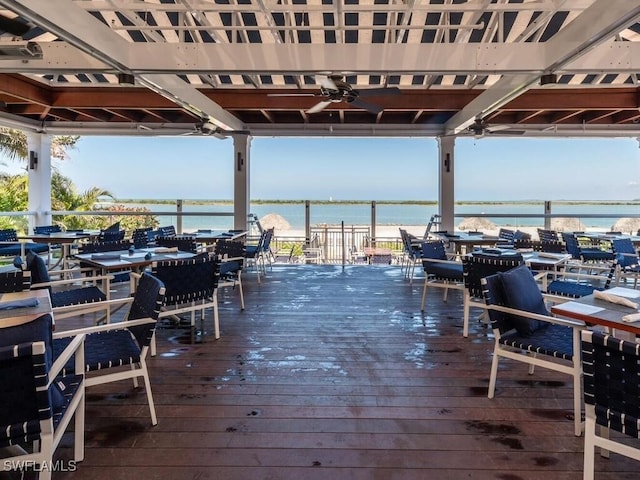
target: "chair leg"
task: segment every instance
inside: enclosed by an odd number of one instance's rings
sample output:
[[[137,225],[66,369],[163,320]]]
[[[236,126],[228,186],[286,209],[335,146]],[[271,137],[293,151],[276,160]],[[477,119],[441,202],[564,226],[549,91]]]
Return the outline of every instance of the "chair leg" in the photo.
[[[496,350],[497,350],[498,346],[496,344],[493,355],[490,375],[490,379],[488,391],[488,398],[490,399],[494,398],[495,393],[495,389],[497,378],[498,364],[499,360],[499,356]]]
[[[142,376],[144,381],[150,412],[152,424],[154,426],[158,424],[152,393],[146,362],[141,358],[140,365],[142,372]]]
[[[464,301],[463,308],[463,337],[468,337],[469,328],[470,302],[470,298],[469,293],[465,291]]]
[[[421,302],[421,312],[424,312],[425,308],[426,297],[428,285],[428,278],[425,278],[422,295]]]
[[[602,426],[598,426],[599,430],[599,436],[606,439],[609,439],[610,431],[610,429],[606,427]],[[601,446],[600,449],[600,456],[604,458],[609,458],[610,456],[610,451],[605,448]]]
[[[156,335],[155,330],[154,332],[151,339],[150,346],[150,355],[153,357],[155,357],[157,352]]]
[[[74,414],[74,461],[79,462],[84,460],[84,441],[85,419],[85,394],[83,393],[77,408]]]
[[[134,375],[132,378],[134,388],[138,388],[139,385],[138,382],[137,376]],[[131,370],[133,371],[137,369],[136,365],[132,363],[131,366]]]
[[[583,480],[594,480],[595,456],[595,444],[594,440],[595,434],[595,420],[587,417],[585,424],[584,454],[583,469]]]
[[[213,308],[214,322],[214,338],[219,340],[220,336],[219,322],[218,307],[217,290],[216,290],[213,295],[213,300],[214,304]]]
[[[582,373],[580,355],[578,354],[578,358],[576,363],[574,366],[573,385],[574,415],[574,432],[577,437],[582,436],[582,403],[583,399],[582,394]]]
[[[237,280],[239,291],[241,307],[241,310],[244,310],[245,308],[244,298],[242,281],[241,278],[241,273],[239,270],[238,275],[238,280]]]

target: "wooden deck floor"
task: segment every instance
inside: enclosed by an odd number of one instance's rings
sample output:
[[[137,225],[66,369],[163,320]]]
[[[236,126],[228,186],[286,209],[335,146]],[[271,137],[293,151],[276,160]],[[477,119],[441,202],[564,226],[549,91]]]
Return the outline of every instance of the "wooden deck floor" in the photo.
[[[468,479],[578,479],[582,477],[582,439],[573,435],[571,412],[571,385],[568,377],[539,369],[534,376],[528,376],[526,366],[505,361],[499,373],[496,399],[486,398],[492,346],[487,329],[473,321],[469,338],[463,339],[461,297],[453,291],[445,304],[438,292],[431,293],[426,314],[420,313],[421,280],[409,285],[397,266],[275,266],[260,285],[250,272],[245,279],[246,311],[240,313],[235,296],[221,295],[221,339],[190,344],[183,330],[165,328],[158,331],[158,356],[149,360],[159,425],[151,427],[143,390],[134,390],[130,382],[90,388],[86,411],[86,457],[75,472],[54,473],[54,479],[136,480],[277,479],[305,480]],[[614,454],[610,460],[596,458],[597,479],[638,479],[639,464]],[[61,448],[60,455],[69,455],[69,448]]]

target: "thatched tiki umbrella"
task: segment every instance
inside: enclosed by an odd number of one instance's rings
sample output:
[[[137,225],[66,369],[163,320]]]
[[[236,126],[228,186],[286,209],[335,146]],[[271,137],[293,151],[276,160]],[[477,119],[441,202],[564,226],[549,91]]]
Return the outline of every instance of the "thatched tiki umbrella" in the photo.
[[[637,233],[640,229],[640,218],[623,217],[618,220],[611,228],[612,231],[618,231],[623,233],[627,233],[633,235]]]
[[[458,229],[463,231],[466,230],[473,231],[494,230],[497,228],[495,224],[486,218],[482,217],[469,217],[462,220],[458,226]]]
[[[290,230],[291,228],[290,224],[285,218],[278,214],[274,213],[270,213],[260,218],[260,223],[264,229],[274,228],[275,231]]]
[[[581,222],[579,218],[553,218],[551,221],[551,229],[560,232],[569,231],[585,231],[585,225]]]

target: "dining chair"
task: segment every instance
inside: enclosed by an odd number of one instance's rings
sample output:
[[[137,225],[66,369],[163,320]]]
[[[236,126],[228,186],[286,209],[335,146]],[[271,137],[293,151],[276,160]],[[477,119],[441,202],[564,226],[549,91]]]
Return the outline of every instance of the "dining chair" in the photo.
[[[529,238],[516,238],[514,241],[514,249],[531,250],[537,252],[560,253],[565,253],[566,251],[564,243],[558,240],[536,240]]]
[[[51,479],[53,456],[72,420],[74,420],[73,437],[73,460],[78,463],[84,459],[85,385],[82,367],[62,375],[63,368],[69,359],[75,358],[82,363],[84,354],[84,336],[80,335],[67,345],[58,358],[53,356],[52,317],[49,313],[23,322],[3,323],[0,329],[0,405],[0,446],[5,450],[1,471],[22,470],[22,476],[30,465],[35,464],[41,480]]]
[[[506,271],[525,263],[521,253],[510,251],[498,253],[486,253],[479,251],[462,256],[464,288],[463,307],[463,336],[467,338],[469,330],[469,324],[470,310],[472,306],[484,308],[485,304],[483,294],[483,290],[481,279],[486,276],[494,274],[501,271]],[[484,311],[482,316],[485,316]]]
[[[616,283],[619,283],[620,280],[625,280],[629,278],[633,279],[633,288],[637,288],[638,279],[640,275],[640,259],[636,250],[630,238],[612,239],[612,247],[618,266],[618,273]]]
[[[29,252],[40,254],[49,253],[49,245],[45,243],[27,242],[20,242],[18,238],[17,231],[14,229],[0,229],[0,256],[5,257],[12,257],[25,255]]]
[[[579,260],[581,266],[594,266],[594,264],[600,264],[604,262],[612,261],[615,257],[612,251],[604,250],[595,245],[583,245],[580,241],[577,234],[573,232],[562,232],[563,241],[564,241],[567,252],[572,255],[572,259]]]
[[[219,271],[218,288],[223,287],[232,287],[232,289],[238,288],[240,299],[241,310],[245,309],[243,288],[242,283],[242,272],[245,260],[244,255],[245,246],[241,241],[237,241],[221,239],[215,243],[215,254],[219,263]]]
[[[155,237],[155,246],[160,247],[166,247],[170,248],[174,247],[181,251],[185,252],[198,253],[200,250],[200,246],[197,242],[195,236],[189,235],[171,235],[167,236],[163,235],[159,235]]]
[[[447,302],[447,296],[449,289],[464,290],[464,284],[463,265],[461,261],[454,260],[455,256],[451,254],[447,254],[443,241],[439,240],[423,241],[421,245],[422,251],[421,257],[423,267],[425,274],[421,303],[421,311],[424,311],[428,287],[437,287],[443,289],[443,301]]]
[[[76,329],[56,331],[53,344],[56,357],[79,335],[84,335],[84,370],[86,374],[85,383],[87,387],[129,379],[133,380],[134,387],[138,387],[137,378],[143,378],[152,424],[157,425],[157,419],[146,360],[164,299],[165,289],[163,283],[157,278],[148,273],[143,273],[140,277],[133,297],[123,298],[111,302],[129,304],[129,310],[123,321],[108,324],[86,327]],[[74,371],[77,364],[69,361],[64,368]]]
[[[573,380],[573,400],[574,434],[579,437],[582,431],[581,412],[581,381],[582,371],[580,361],[580,332],[584,327],[584,322],[553,317],[547,309],[544,298],[532,273],[524,264],[510,270],[486,276],[482,280],[483,294],[494,336],[494,346],[488,393],[488,398],[494,398],[500,358],[505,358],[529,364],[529,374],[533,374],[535,365],[570,375]]]
[[[640,348],[638,343],[616,338],[610,335],[595,331],[583,330],[581,335],[585,414],[585,427],[583,479],[590,480],[594,479],[595,461],[595,448],[600,447],[602,457],[609,457],[609,451],[640,461],[640,448],[637,442],[640,437]],[[620,433],[621,438],[610,438],[610,430]],[[629,438],[633,438],[635,443],[624,442]]]
[[[184,259],[158,261],[152,265],[151,273],[163,282],[166,290],[165,295],[165,304],[159,318],[172,318],[179,322],[181,314],[189,314],[189,322],[193,339],[195,336],[196,315],[199,314],[202,334],[204,339],[206,313],[207,309],[212,309],[215,339],[220,338],[219,316],[218,311],[217,289],[219,277],[219,262],[215,256],[211,256],[207,253],[202,253],[192,258]]]
[[[79,310],[89,313],[99,311],[105,311],[107,324],[110,320],[110,311],[109,304],[111,275],[97,275],[85,277],[77,277],[52,281],[43,259],[39,256],[30,252],[27,256],[26,267],[30,274],[31,282],[31,289],[48,289],[56,318],[61,319],[81,314]],[[71,312],[63,307],[71,306],[78,307]],[[81,286],[77,287],[80,282]]]
[[[5,267],[6,269],[0,272],[0,293],[8,293],[17,292],[30,289],[31,285],[31,280],[30,271],[22,269],[20,264],[16,267]]]
[[[405,229],[399,228],[401,239],[403,246],[403,255],[401,261],[401,271],[404,271],[405,278],[409,279],[409,283],[412,284],[415,271],[415,266],[422,260],[422,243],[416,236],[411,234]]]
[[[153,229],[152,227],[143,227],[134,229],[131,236],[131,243],[133,244],[134,248],[139,249],[148,247],[151,242]]]

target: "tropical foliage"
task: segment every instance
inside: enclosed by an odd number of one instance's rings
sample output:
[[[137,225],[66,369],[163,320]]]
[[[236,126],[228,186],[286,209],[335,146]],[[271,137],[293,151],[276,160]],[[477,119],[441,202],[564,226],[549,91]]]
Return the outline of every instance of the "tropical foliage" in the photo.
[[[19,130],[2,127],[0,130],[0,153],[11,160],[26,160],[28,157],[28,151],[27,136],[25,132]],[[68,150],[73,149],[80,137],[78,136],[54,136],[52,139],[51,154],[53,159],[64,160],[68,158]]]
[[[109,191],[97,187],[93,187],[83,192],[78,192],[71,179],[62,175],[54,167],[51,182],[52,211],[63,211],[91,212],[102,198],[113,199],[113,195]],[[54,222],[66,229],[102,229],[115,222],[120,221],[122,227],[129,231],[141,227],[155,227],[158,223],[155,217],[150,215],[116,215],[110,216],[69,214],[54,217]],[[28,174],[11,175],[0,173],[0,211],[9,212],[28,211]],[[0,155],[12,160],[25,161],[28,157],[27,135],[22,131],[0,127]],[[78,136],[55,136],[52,140],[52,149],[51,154],[54,159],[63,160],[68,158],[68,150],[74,148],[79,138]],[[25,216],[9,217],[0,215],[0,228],[14,228],[20,231],[26,231],[28,222]],[[115,205],[106,209],[135,213],[150,212],[145,208],[127,208],[121,205]]]

